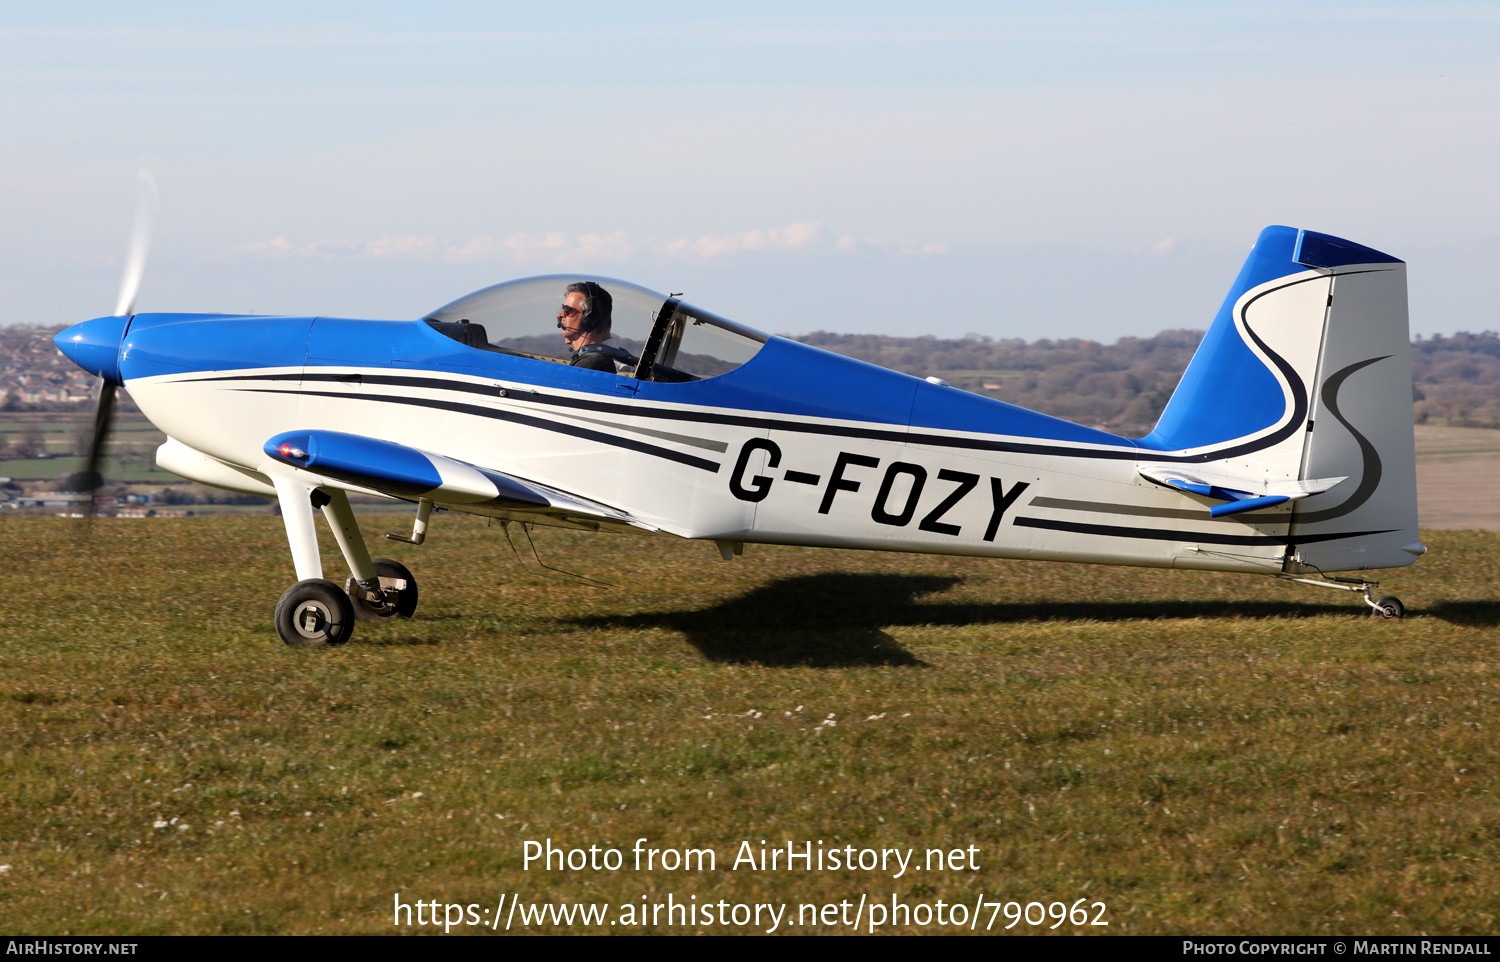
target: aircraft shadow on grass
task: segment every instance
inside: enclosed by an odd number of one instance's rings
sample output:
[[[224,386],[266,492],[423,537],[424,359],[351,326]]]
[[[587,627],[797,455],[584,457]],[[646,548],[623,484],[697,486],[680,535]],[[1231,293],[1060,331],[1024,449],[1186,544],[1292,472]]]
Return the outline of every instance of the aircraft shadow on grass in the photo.
[[[1482,600],[1478,601],[1451,601],[1441,602],[1429,608],[1423,609],[1422,613],[1438,618],[1452,624],[1470,627],[1494,627],[1500,624],[1500,601]]]
[[[711,661],[791,667],[927,666],[883,629],[894,626],[968,626],[1054,621],[1128,621],[1205,618],[1309,618],[1333,614],[1362,615],[1348,604],[1290,604],[1279,601],[1206,601],[925,603],[918,599],[948,590],[964,580],[957,577],[884,574],[826,573],[778,580],[742,596],[700,609],[579,617],[566,622],[586,628],[666,629],[680,632]]]

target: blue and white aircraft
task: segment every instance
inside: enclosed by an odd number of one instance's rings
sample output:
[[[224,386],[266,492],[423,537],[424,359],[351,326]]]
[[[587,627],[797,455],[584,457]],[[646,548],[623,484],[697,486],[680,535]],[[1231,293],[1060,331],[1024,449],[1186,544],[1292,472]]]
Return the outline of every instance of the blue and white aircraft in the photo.
[[[1379,616],[1400,617],[1401,602],[1370,597],[1374,583],[1327,573],[1407,566],[1426,550],[1418,543],[1405,264],[1392,256],[1325,234],[1274,226],[1264,229],[1152,433],[1124,438],[762,333],[670,295],[605,277],[539,276],[487,287],[414,320],[133,313],[132,305],[62,331],[55,343],[75,363],[101,378],[101,424],[119,385],[170,439],[156,453],[160,467],[205,485],[278,498],[297,577],[276,608],[276,631],[291,646],[339,645],[356,623],[412,616],[417,583],[402,565],[370,556],[350,508],[349,493],[403,500],[416,506],[411,543],[421,544],[433,507],[525,523],[713,541],[727,561],[752,542],[1256,573],[1359,592]],[[559,332],[570,283],[585,292],[572,314],[600,321],[610,296],[606,370],[575,366]],[[314,521],[320,508],[352,574],[343,587],[324,578]]]

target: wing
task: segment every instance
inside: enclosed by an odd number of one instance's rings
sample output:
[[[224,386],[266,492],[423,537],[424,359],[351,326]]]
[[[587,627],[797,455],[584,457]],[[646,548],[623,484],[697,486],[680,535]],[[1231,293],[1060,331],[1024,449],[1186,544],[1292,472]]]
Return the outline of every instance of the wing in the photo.
[[[625,511],[540,483],[396,443],[346,433],[322,430],[282,432],[267,441],[263,449],[273,460],[348,487],[405,500],[426,500],[451,509],[506,519],[595,530],[599,529],[659,531]]]

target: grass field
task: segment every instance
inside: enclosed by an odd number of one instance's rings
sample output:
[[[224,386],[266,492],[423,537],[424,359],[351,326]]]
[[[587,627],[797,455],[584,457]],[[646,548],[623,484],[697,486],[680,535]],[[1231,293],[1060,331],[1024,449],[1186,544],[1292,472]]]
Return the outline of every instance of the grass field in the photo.
[[[1429,425],[1416,425],[1415,430],[1419,511],[1422,528],[1500,530],[1500,430]]]
[[[9,931],[35,933],[390,933],[393,897],[493,906],[502,895],[612,903],[665,900],[819,903],[860,900],[1106,902],[1109,927],[1061,933],[1493,933],[1500,899],[1500,703],[1500,534],[1427,531],[1430,554],[1386,581],[1412,612],[1404,622],[1376,622],[1344,595],[1242,576],[749,546],[744,558],[724,564],[710,544],[538,531],[543,559],[620,585],[596,590],[519,572],[498,529],[441,514],[425,547],[384,544],[421,579],[422,603],[414,621],[361,629],[340,650],[288,650],[274,637],[270,610],[293,576],[277,519],[98,520],[85,544],[73,522],[38,517],[0,520],[0,544],[21,572],[0,601],[0,772],[0,905]],[[739,841],[977,850],[977,872],[729,871]],[[629,849],[642,836],[654,847],[714,847],[716,872],[523,870],[523,841]]]
[[[52,481],[85,468],[85,457],[62,456],[45,459],[16,459],[0,460],[0,475],[22,481]],[[106,457],[100,469],[110,481],[184,486],[184,481],[178,476],[157,468],[153,458],[139,458],[123,463],[113,457]]]
[[[28,415],[25,421],[0,419],[0,448],[23,439],[33,432],[50,458],[0,458],[0,476],[27,482],[53,481],[84,467],[84,458],[73,456],[80,442],[80,433],[89,430],[89,414],[41,413]],[[107,478],[115,482],[164,485],[181,484],[183,479],[155,467],[155,450],[167,438],[149,422],[138,417],[131,419],[120,418],[112,424],[104,449],[105,456],[101,469]]]

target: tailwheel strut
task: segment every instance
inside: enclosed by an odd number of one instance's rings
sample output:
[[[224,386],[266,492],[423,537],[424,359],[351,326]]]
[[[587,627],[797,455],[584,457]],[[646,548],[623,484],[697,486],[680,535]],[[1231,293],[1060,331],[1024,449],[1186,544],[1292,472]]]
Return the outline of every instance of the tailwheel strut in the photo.
[[[1365,603],[1372,609],[1371,616],[1389,620],[1403,618],[1405,613],[1404,604],[1395,596],[1384,596],[1377,600],[1373,597],[1372,590],[1379,587],[1379,582],[1372,582],[1361,579],[1342,578],[1335,576],[1326,575],[1321,579],[1308,578],[1282,573],[1275,576],[1279,579],[1313,586],[1360,593]]]

